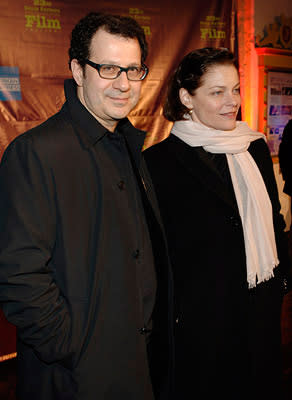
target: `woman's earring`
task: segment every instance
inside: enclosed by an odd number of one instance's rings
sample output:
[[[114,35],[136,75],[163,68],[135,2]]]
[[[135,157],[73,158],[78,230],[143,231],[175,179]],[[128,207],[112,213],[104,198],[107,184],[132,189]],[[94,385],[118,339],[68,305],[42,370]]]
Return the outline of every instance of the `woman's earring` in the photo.
[[[193,110],[194,109],[190,109],[189,112],[190,116],[192,114]]]

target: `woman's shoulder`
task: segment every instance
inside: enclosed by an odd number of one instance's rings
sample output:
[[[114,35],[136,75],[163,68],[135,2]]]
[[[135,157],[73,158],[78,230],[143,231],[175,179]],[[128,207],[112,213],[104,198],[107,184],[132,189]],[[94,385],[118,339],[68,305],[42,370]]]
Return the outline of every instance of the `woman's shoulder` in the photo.
[[[175,156],[174,155],[177,151],[176,145],[173,141],[173,135],[170,135],[163,140],[154,144],[143,151],[143,156],[145,160],[149,170],[156,175],[163,174],[165,173],[166,169],[173,168]]]
[[[270,151],[267,143],[264,137],[255,140],[251,142],[249,147],[248,150],[251,154],[256,156],[259,155],[265,155],[270,157]]]
[[[143,152],[143,154],[145,158],[160,157],[162,153],[164,153],[168,152],[169,147],[171,144],[171,136],[173,135],[171,135],[159,141],[154,142],[151,146],[147,147]]]

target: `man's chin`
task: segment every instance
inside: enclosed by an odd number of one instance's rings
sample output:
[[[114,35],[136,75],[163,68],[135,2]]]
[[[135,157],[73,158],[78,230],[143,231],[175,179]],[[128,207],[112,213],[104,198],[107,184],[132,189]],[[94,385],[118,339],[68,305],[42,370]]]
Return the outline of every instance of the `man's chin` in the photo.
[[[115,110],[111,115],[114,120],[118,121],[127,117],[131,111],[132,109],[133,108],[129,109],[130,108],[126,109],[123,110],[121,109],[119,110]]]

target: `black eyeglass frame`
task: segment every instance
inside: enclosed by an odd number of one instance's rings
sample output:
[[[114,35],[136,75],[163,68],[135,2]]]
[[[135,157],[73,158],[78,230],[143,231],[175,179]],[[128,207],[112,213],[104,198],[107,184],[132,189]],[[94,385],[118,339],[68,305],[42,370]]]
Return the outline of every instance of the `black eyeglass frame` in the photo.
[[[137,79],[129,79],[128,75],[128,71],[134,67],[129,67],[125,68],[117,65],[111,64],[98,64],[91,61],[92,60],[85,59],[85,63],[97,70],[99,75],[102,79],[113,80],[119,77],[122,72],[126,72],[127,77],[129,81],[141,81],[145,79],[149,71],[148,67],[144,64],[142,64],[142,68],[140,69],[144,70],[144,73],[141,78]],[[119,70],[116,77],[112,78],[105,77],[101,76],[100,71],[101,67],[103,67],[104,66],[112,66],[117,67],[120,69]]]

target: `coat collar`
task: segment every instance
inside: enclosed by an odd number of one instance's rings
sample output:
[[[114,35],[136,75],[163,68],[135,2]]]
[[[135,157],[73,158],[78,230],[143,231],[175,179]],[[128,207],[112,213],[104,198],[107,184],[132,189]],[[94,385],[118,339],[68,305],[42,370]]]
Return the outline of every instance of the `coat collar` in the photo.
[[[142,149],[144,142],[146,134],[146,132],[135,128],[127,118],[126,118],[118,122],[117,131],[123,135],[127,143],[129,150],[131,153],[136,164],[138,165],[140,164]]]
[[[76,83],[72,78],[64,81],[64,88],[66,100],[64,107],[69,112],[71,121],[72,121],[77,134],[85,148],[88,148],[94,145],[103,138],[105,134],[109,132],[103,125],[99,123],[87,109],[83,105],[80,101],[77,96]],[[147,132],[135,128],[127,118],[125,118],[119,122],[116,131],[124,135],[135,161],[138,165],[146,133]]]
[[[233,197],[232,197],[227,189],[224,181],[212,162],[211,161],[202,147],[198,147],[194,152],[192,147],[186,144],[182,140],[171,134],[168,139],[170,144],[172,143],[176,145],[169,147],[172,153],[172,156],[176,158],[188,171],[205,185],[212,192],[223,200],[238,212],[238,209]]]

